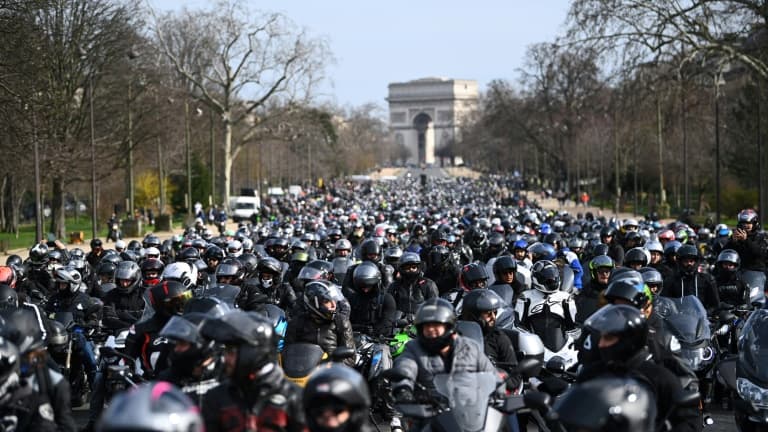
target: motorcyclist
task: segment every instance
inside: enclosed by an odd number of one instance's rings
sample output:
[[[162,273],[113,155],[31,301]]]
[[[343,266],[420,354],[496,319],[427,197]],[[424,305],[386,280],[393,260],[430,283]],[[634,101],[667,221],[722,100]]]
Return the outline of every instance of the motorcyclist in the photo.
[[[351,308],[350,321],[354,331],[358,331],[375,338],[382,336],[391,336],[397,311],[394,298],[390,294],[383,290],[381,273],[376,265],[370,262],[364,262],[355,269],[353,276],[353,282],[354,290],[348,298]]]
[[[308,427],[310,432],[372,432],[377,429],[370,423],[369,414],[371,399],[366,381],[358,372],[353,369],[340,364],[331,364],[330,366],[321,368],[312,374],[303,391],[303,404]]]
[[[29,266],[25,282],[21,284],[20,292],[23,292],[33,303],[38,304],[45,302],[46,297],[54,293],[55,289],[51,273],[47,270],[48,260],[48,248],[43,242],[35,245],[30,249],[28,261]]]
[[[474,262],[463,266],[460,272],[458,283],[453,290],[440,296],[453,304],[457,311],[460,311],[463,297],[465,294],[473,290],[487,288],[489,278],[484,265],[478,262]]]
[[[584,325],[593,337],[593,343],[597,343],[600,360],[584,366],[577,376],[577,382],[586,382],[598,377],[609,376],[630,377],[648,384],[656,395],[657,417],[655,431],[664,430],[664,419],[668,420],[675,431],[697,430],[698,417],[691,418],[692,412],[676,405],[676,398],[684,393],[679,379],[669,370],[653,361],[646,347],[648,336],[648,322],[640,310],[633,306],[625,305],[609,305],[592,315]]]
[[[103,304],[100,300],[92,298],[80,291],[81,276],[76,270],[68,267],[62,267],[55,271],[54,278],[57,292],[50,297],[44,311],[49,314],[64,313],[72,313],[73,321],[80,329],[73,329],[72,336],[75,348],[78,354],[72,364],[70,376],[73,392],[73,406],[80,406],[85,402],[84,397],[88,390],[87,384],[82,381],[82,372],[83,368],[88,376],[88,380],[92,385],[96,368],[96,360],[94,352],[93,343],[86,338],[85,331],[98,328],[103,308]]]
[[[103,323],[106,328],[114,330],[119,330],[128,328],[134,324],[141,318],[145,305],[143,294],[144,291],[141,286],[142,279],[139,266],[135,263],[131,261],[122,261],[117,267],[115,274],[116,288],[108,292],[104,298],[104,316]]]
[[[493,284],[487,288],[494,291],[502,297],[509,306],[514,305],[516,298],[526,287],[516,278],[517,268],[517,261],[510,255],[502,255],[495,260],[492,267],[493,273],[495,279]],[[510,288],[512,289],[513,297],[507,300],[505,293]]]
[[[259,315],[241,311],[232,311],[219,318],[205,321],[201,329],[201,335],[224,345],[224,369],[225,381],[205,394],[201,406],[207,432],[252,430],[277,431],[302,431],[306,428],[299,387],[286,379],[277,361],[277,337],[271,321]]]
[[[436,246],[431,249],[426,262],[427,266],[423,276],[431,280],[436,284],[438,292],[441,295],[449,292],[455,288],[459,277],[460,267],[455,261],[451,252],[447,247],[441,246]]]
[[[252,310],[256,309],[258,304],[268,303],[275,304],[285,311],[290,311],[293,309],[297,299],[294,291],[290,284],[282,281],[282,267],[280,263],[276,258],[268,257],[259,261],[256,268],[257,277],[246,281],[243,285],[243,290],[238,301],[238,306],[244,310]]]
[[[623,265],[624,249],[621,245],[619,240],[617,237],[617,230],[611,226],[604,226],[600,232],[600,241],[608,246],[608,254],[618,266]]]
[[[599,308],[606,304],[603,294],[608,285],[610,276],[615,266],[612,258],[606,255],[597,255],[589,263],[590,279],[589,283],[575,299],[577,308],[576,319],[576,323],[582,323]]]
[[[414,343],[408,343],[404,351],[395,361],[395,367],[408,378],[393,383],[393,396],[398,403],[412,403],[417,400],[431,402],[435,394],[434,375],[451,372],[487,372],[496,373],[496,369],[480,347],[474,340],[456,334],[456,315],[451,304],[446,299],[432,298],[422,304],[416,314],[414,322],[417,329],[417,337]]]
[[[737,307],[745,305],[749,305],[749,294],[747,291],[747,287],[739,272],[741,261],[739,253],[732,249],[724,249],[718,256],[715,265],[714,275],[719,297],[722,303]]]
[[[664,287],[661,295],[666,297],[679,298],[688,295],[693,295],[699,298],[699,299],[710,314],[719,309],[720,302],[717,287],[714,280],[711,275],[704,273],[698,272],[699,256],[698,249],[693,245],[681,245],[677,252],[677,269],[674,275],[664,280]]]
[[[99,263],[104,253],[103,244],[101,240],[97,238],[90,240],[90,246],[91,250],[86,256],[86,260],[91,266],[95,268]]]
[[[489,290],[477,289],[464,296],[461,319],[476,322],[480,325],[483,333],[484,347],[484,353],[496,367],[506,372],[507,376],[507,386],[511,389],[518,389],[522,381],[522,377],[517,369],[517,358],[511,341],[505,333],[496,327],[496,319],[499,308],[506,307],[501,297],[493,291]]]
[[[739,212],[737,216],[738,222],[737,227],[733,232],[731,239],[725,245],[724,249],[733,249],[738,253],[742,261],[741,266],[743,270],[747,270],[761,272],[765,272],[766,268],[766,242],[765,235],[759,232],[760,228],[758,213],[751,209],[746,209]]]
[[[285,339],[285,345],[298,342],[312,343],[320,346],[324,352],[331,354],[337,347],[343,346],[355,349],[351,325],[348,316],[337,312],[338,297],[330,282],[320,280],[311,282],[305,285],[303,307],[297,308],[294,315],[289,319]],[[346,359],[345,363],[352,364],[355,359]]]
[[[167,365],[167,357],[171,348],[165,339],[158,336],[159,332],[167,323],[172,316],[182,314],[185,303],[192,297],[192,292],[180,281],[167,279],[149,289],[148,296],[153,313],[151,317],[136,324],[131,327],[125,343],[125,353],[130,356],[139,360],[145,377],[151,378],[164,369]]]
[[[418,254],[411,252],[405,252],[400,258],[398,265],[398,269],[397,276],[394,282],[389,286],[388,290],[394,299],[398,311],[402,312],[406,316],[412,316],[420,305],[426,300],[438,296],[438,289],[436,283],[422,275],[422,262]]]
[[[2,387],[14,391],[13,404],[16,408],[16,430],[53,431],[73,432],[77,430],[72,414],[70,396],[70,385],[67,379],[60,373],[48,366],[48,359],[43,332],[38,318],[32,311],[21,309],[0,311],[0,337],[12,343],[18,348],[19,358],[19,375],[15,378],[12,373],[2,383]],[[3,417],[4,422],[15,419]],[[15,389],[14,381],[19,384]]]
[[[557,316],[562,324],[562,331],[569,331],[576,327],[575,321],[576,307],[574,301],[568,293],[560,290],[561,281],[559,268],[552,261],[542,260],[535,263],[532,267],[532,288],[521,293],[515,306],[515,313],[520,325],[533,330],[538,334],[546,329],[551,330],[552,326],[550,313]],[[546,308],[540,308],[545,302],[549,306]]]
[[[378,267],[382,275],[382,286],[386,288],[392,283],[394,276],[394,268],[381,262],[382,256],[381,246],[373,239],[367,239],[361,243],[359,250],[360,252],[360,257],[363,262],[372,262]],[[342,285],[345,295],[352,289],[352,279],[355,268],[360,264],[355,264],[348,269]]]
[[[223,249],[215,245],[209,245],[201,256],[207,266],[206,272],[209,280],[207,286],[213,286],[216,282],[216,267],[222,262],[226,256]]]

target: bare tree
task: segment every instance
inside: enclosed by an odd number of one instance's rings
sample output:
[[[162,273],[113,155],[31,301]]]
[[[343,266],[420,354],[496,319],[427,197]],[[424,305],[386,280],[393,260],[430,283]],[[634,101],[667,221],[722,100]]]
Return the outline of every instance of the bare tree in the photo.
[[[309,100],[315,86],[321,78],[325,62],[330,58],[324,40],[311,38],[305,31],[296,29],[286,16],[276,13],[252,13],[243,1],[218,1],[209,11],[201,12],[184,11],[180,16],[155,17],[155,41],[178,73],[191,87],[193,95],[208,105],[219,114],[223,125],[224,202],[228,204],[231,185],[231,173],[233,161],[239,149],[250,140],[249,133],[235,140],[232,128],[243,123],[262,107],[275,100],[281,100],[283,106]],[[264,119],[257,118],[253,123],[256,128]],[[186,41],[190,43],[173,44],[169,41]],[[192,44],[193,40],[200,40],[200,44]],[[247,100],[243,106],[240,100]]]

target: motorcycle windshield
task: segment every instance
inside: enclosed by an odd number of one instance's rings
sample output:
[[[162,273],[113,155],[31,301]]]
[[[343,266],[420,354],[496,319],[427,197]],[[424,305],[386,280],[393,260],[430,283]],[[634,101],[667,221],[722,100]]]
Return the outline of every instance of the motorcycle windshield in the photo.
[[[314,344],[302,343],[298,343],[285,346],[281,354],[282,360],[282,367],[285,373],[289,377],[307,377],[313,369],[320,363],[324,353],[321,347]]]
[[[435,387],[437,391],[448,399],[450,408],[459,430],[466,431],[480,431],[484,429],[489,402],[489,396],[496,390],[496,376],[489,372],[460,372],[449,374],[439,374],[435,376]]]
[[[667,316],[665,320],[668,327],[683,346],[694,346],[709,340],[711,336],[706,311],[698,298],[694,296],[685,296],[680,299],[673,299],[677,307],[677,311]]]
[[[749,304],[765,304],[765,296],[764,291],[766,279],[766,273],[759,271],[754,271],[746,270],[742,272],[742,278],[747,287]]]
[[[240,293],[240,288],[236,286],[227,284],[220,284],[210,287],[205,290],[204,296],[217,298],[232,308],[235,308],[236,299]]]
[[[764,383],[768,383],[768,309],[758,309],[753,312],[747,321],[742,331],[742,338],[739,344],[739,368],[744,370],[753,378]]]

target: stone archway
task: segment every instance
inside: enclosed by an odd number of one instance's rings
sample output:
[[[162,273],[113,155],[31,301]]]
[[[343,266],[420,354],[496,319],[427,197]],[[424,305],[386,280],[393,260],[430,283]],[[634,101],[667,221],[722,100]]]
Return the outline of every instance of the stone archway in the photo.
[[[427,132],[432,124],[432,118],[427,114],[422,112],[415,117],[413,121],[413,126],[417,134],[417,147],[418,163],[423,164],[427,162],[427,140],[428,136]]]

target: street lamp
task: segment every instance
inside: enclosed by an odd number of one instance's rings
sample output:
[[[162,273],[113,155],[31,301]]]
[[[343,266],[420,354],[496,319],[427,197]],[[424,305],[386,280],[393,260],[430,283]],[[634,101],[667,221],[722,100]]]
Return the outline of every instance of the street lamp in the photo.
[[[127,108],[128,138],[128,188],[129,192],[128,203],[128,213],[132,219],[134,214],[135,190],[134,166],[132,130],[133,124],[131,104],[132,104],[132,90],[133,74],[132,68],[128,80]],[[135,50],[131,49],[126,54],[131,63],[140,56]]]
[[[716,223],[721,223],[721,193],[720,152],[720,131],[719,108],[720,86],[725,84],[722,72],[720,72],[714,76],[715,96],[714,105],[715,113],[715,158],[716,168],[715,172],[716,178],[716,184],[715,188],[716,196]]]
[[[92,239],[98,238],[98,217],[96,167],[95,133],[94,118],[94,97],[93,74],[94,72],[91,67],[88,73],[88,86],[89,108],[89,123],[90,141],[91,163],[91,208],[92,230]],[[79,53],[82,61],[87,58],[87,52],[83,47],[79,47]]]

